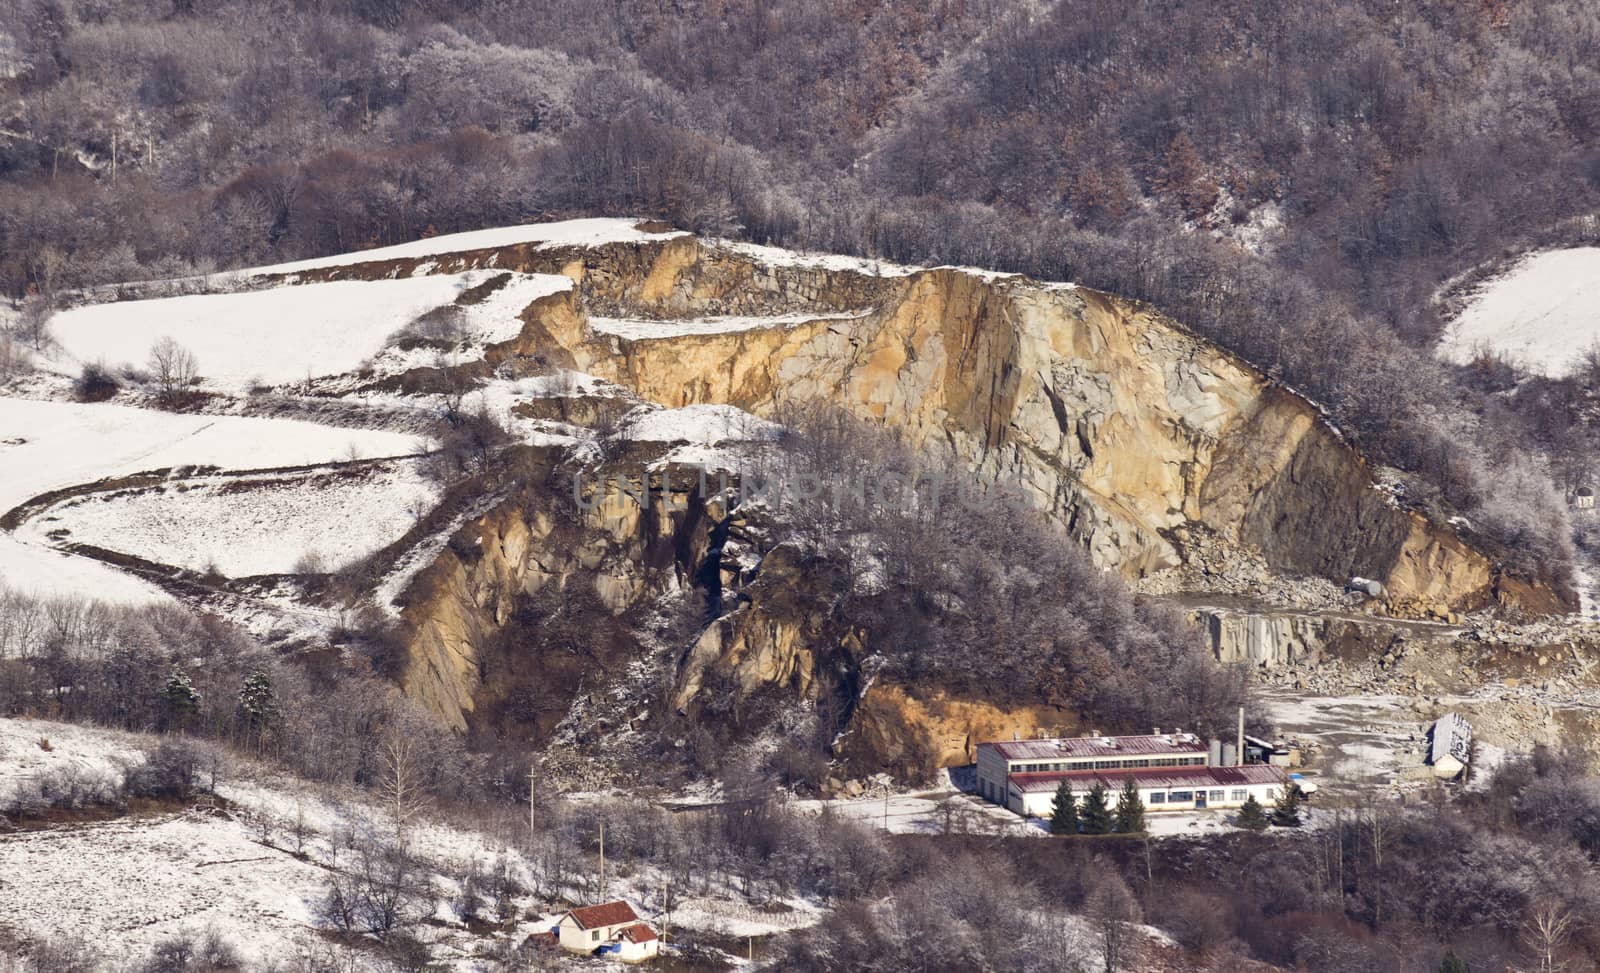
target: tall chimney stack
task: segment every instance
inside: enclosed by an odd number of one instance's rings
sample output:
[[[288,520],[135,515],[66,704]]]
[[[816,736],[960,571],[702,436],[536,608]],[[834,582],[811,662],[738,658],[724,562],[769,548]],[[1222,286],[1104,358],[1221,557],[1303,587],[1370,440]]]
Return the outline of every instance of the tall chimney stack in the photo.
[[[1238,713],[1238,728],[1237,743],[1238,747],[1236,756],[1237,764],[1241,766],[1245,763],[1244,734],[1245,718],[1244,707],[1240,706]]]

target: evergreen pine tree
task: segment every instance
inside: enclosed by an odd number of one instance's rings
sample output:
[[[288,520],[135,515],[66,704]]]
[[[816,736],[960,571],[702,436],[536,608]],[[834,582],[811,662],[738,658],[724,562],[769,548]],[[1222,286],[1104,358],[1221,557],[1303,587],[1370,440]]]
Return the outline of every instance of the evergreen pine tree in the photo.
[[[1246,830],[1258,832],[1266,829],[1270,825],[1266,810],[1255,797],[1252,793],[1238,812],[1237,822],[1240,827]]]
[[[1468,966],[1453,950],[1448,950],[1440,965],[1440,973],[1468,973]]]
[[[1297,827],[1301,824],[1299,811],[1300,803],[1300,795],[1297,787],[1292,782],[1286,784],[1282,794],[1276,802],[1271,817],[1272,824],[1282,827]]]
[[[1070,781],[1062,780],[1058,787],[1054,798],[1050,826],[1051,833],[1058,835],[1074,835],[1078,833],[1079,818],[1076,800],[1072,792]]]
[[[1146,809],[1134,779],[1128,778],[1121,789],[1115,813],[1116,830],[1121,833],[1129,834],[1142,832],[1145,826],[1144,822]]]
[[[171,669],[163,691],[163,699],[175,722],[181,724],[186,722],[198,713],[203,700],[200,694],[194,689],[187,676],[180,668],[174,665]]]
[[[1083,833],[1095,835],[1111,833],[1113,822],[1112,814],[1108,807],[1108,791],[1102,783],[1096,782],[1087,793],[1080,812]]]
[[[245,681],[238,697],[239,708],[247,728],[255,732],[262,730],[277,717],[277,707],[275,695],[269,676],[262,670],[256,669]]]

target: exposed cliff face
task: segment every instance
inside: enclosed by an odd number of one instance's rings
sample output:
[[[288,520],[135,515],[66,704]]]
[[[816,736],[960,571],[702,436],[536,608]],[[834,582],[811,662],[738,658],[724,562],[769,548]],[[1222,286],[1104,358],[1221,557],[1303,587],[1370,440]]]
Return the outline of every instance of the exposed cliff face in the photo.
[[[1445,528],[1399,508],[1375,487],[1363,461],[1304,399],[1274,384],[1247,364],[1141,306],[1090,290],[942,268],[886,277],[806,266],[774,266],[685,237],[654,248],[628,248],[624,258],[605,248],[566,268],[581,284],[555,312],[535,316],[529,331],[542,341],[557,334],[578,365],[670,406],[719,401],[767,415],[788,401],[822,400],[902,431],[913,444],[943,451],[986,476],[1013,480],[1075,531],[1102,565],[1134,578],[1180,564],[1190,526],[1205,525],[1225,540],[1260,549],[1274,569],[1343,579],[1355,574],[1383,579],[1390,591],[1471,608],[1488,602],[1494,589],[1492,563]],[[655,316],[816,312],[819,319],[722,333],[630,340],[585,331],[573,344],[572,318],[597,310]]]
[[[1497,578],[1490,560],[1445,528],[1397,506],[1375,486],[1363,461],[1310,404],[1237,359],[1147,308],[1090,290],[956,270],[891,271],[785,259],[683,237],[664,242],[556,249],[517,247],[438,260],[440,273],[480,266],[567,275],[578,286],[528,307],[522,337],[492,352],[497,359],[536,355],[604,377],[666,407],[721,402],[770,416],[789,403],[820,400],[897,430],[912,444],[941,453],[986,477],[1014,482],[1081,539],[1098,563],[1133,579],[1182,564],[1197,534],[1258,550],[1274,570],[1344,579],[1353,574],[1382,579],[1390,593],[1471,608],[1496,597],[1535,605],[1554,596]],[[468,726],[491,697],[505,697],[504,674],[484,675],[539,618],[518,617],[541,592],[584,593],[619,619],[675,586],[733,587],[748,573],[720,550],[737,519],[689,493],[677,498],[688,513],[669,514],[616,500],[572,519],[552,490],[528,488],[471,525],[415,584],[405,616],[413,631],[406,688],[456,726]],[[1007,711],[913,687],[866,685],[871,649],[804,595],[818,585],[781,550],[759,552],[755,578],[671,665],[660,701],[665,711],[692,714],[718,693],[742,700],[776,688],[796,698],[849,710],[842,753],[881,765],[966,763],[974,740],[1070,724],[1067,710]],[[594,329],[590,316],[677,320],[719,315],[773,318],[726,329],[628,339]],[[1304,622],[1257,640],[1215,619],[1216,636],[1244,659],[1266,662],[1267,643],[1312,646],[1340,637]],[[583,684],[583,667],[540,656],[556,697],[571,702]],[[401,260],[366,273],[405,274],[417,269]],[[594,403],[575,402],[560,417],[577,418]]]
[[[629,490],[600,490],[598,477],[581,479],[583,505],[570,494],[571,470],[561,470],[544,482],[519,491],[458,531],[438,559],[411,584],[403,614],[411,634],[401,681],[407,692],[457,729],[467,729],[486,694],[503,701],[514,682],[545,701],[537,718],[522,719],[544,734],[553,729],[582,685],[593,685],[639,653],[637,626],[627,615],[669,590],[693,588],[726,528],[727,514],[716,500],[701,496],[693,478],[634,477]],[[502,664],[485,679],[491,660]]]
[[[1433,634],[1413,623],[1391,621],[1380,618],[1363,618],[1335,613],[1317,613],[1264,609],[1246,610],[1204,606],[1190,611],[1187,617],[1202,630],[1218,662],[1268,668],[1313,664],[1332,657],[1357,661],[1377,656],[1397,640],[1416,634]]]
[[[931,769],[965,766],[975,762],[977,744],[987,741],[1067,735],[1078,731],[1071,713],[1057,707],[1033,706],[1005,709],[981,700],[964,700],[936,691],[920,697],[902,686],[888,684],[871,687],[854,713],[849,728],[840,738],[839,755],[852,773],[865,774],[886,771],[902,779],[916,780]]]

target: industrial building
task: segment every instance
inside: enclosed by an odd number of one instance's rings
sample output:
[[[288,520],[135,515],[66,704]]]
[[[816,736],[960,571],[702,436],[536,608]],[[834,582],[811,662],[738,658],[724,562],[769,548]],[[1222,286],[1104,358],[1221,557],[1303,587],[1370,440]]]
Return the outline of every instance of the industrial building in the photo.
[[[1109,791],[1113,807],[1127,781],[1132,779],[1148,812],[1241,807],[1251,796],[1267,806],[1279,799],[1288,780],[1283,768],[1269,763],[1244,763],[1240,758],[1242,749],[1235,743],[1205,742],[1191,732],[1156,733],[1147,736],[1097,736],[984,743],[977,747],[977,778],[979,795],[1028,818],[1049,816],[1057,788],[1065,779],[1079,799],[1098,782]]]

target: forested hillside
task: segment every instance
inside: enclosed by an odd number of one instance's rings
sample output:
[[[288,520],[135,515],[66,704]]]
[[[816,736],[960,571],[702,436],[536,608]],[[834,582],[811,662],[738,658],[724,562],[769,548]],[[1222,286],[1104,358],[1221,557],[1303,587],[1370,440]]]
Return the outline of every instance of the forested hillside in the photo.
[[[974,264],[1087,283],[1154,303],[1320,400],[1378,458],[1421,475],[1416,496],[1471,515],[1478,530],[1516,546],[1507,556],[1558,579],[1571,553],[1558,505],[1525,448],[1589,449],[1568,426],[1464,386],[1427,351],[1440,326],[1432,296],[1445,280],[1594,206],[1600,191],[1599,11],[1559,0],[1409,5],[1343,0],[1304,4],[1193,2],[936,3],[493,0],[459,3],[22,0],[0,12],[0,288],[49,298],[64,287],[323,254],[551,214],[638,211],[711,233],[907,260]]]

